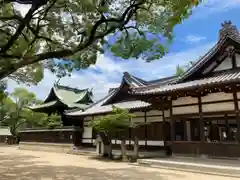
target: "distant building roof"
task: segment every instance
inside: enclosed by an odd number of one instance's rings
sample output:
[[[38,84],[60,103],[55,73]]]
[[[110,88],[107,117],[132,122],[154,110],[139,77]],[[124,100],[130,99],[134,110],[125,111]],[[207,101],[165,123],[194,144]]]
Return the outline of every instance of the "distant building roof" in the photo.
[[[80,90],[78,89],[65,86],[58,85],[54,85],[54,87],[52,87],[48,96],[44,102],[44,103],[39,105],[35,105],[30,107],[29,108],[33,110],[37,110],[46,108],[53,107],[62,103],[63,104],[67,106],[69,108],[79,108],[84,109],[94,102],[91,100],[92,92],[88,89],[84,89]]]

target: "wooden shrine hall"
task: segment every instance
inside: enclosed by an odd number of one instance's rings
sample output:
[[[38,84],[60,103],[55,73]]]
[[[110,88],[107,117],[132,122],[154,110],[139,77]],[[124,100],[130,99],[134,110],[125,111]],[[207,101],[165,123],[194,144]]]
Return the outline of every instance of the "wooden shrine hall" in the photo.
[[[232,157],[240,157],[240,57],[240,36],[236,26],[232,25],[231,21],[225,21],[219,31],[219,37],[217,43],[189,69],[179,77],[171,77],[149,81],[138,78],[128,73],[124,73],[122,81],[118,88],[111,89],[107,96],[88,107],[84,111],[74,110],[65,113],[66,117],[77,119],[82,122],[83,134],[80,138],[83,146],[95,143],[95,135],[94,130],[88,127],[88,123],[92,118],[110,113],[113,105],[122,108],[128,109],[137,116],[131,120],[137,122],[144,122],[148,123],[136,129],[126,129],[125,135],[127,144],[131,145],[133,137],[138,137],[140,147],[148,151],[159,149],[166,146],[170,147],[173,153],[180,154],[202,155]],[[119,134],[112,139],[113,144],[118,145],[121,143]]]
[[[152,104],[152,108],[163,110],[163,124],[169,128],[168,132],[165,131],[164,140],[172,149],[172,153],[202,155],[230,157],[240,157],[240,78],[240,38],[238,30],[229,20],[222,24],[222,28],[219,32],[219,39],[215,46],[194,65],[179,77],[167,84],[163,85],[156,84],[133,88],[129,91],[135,98]]]

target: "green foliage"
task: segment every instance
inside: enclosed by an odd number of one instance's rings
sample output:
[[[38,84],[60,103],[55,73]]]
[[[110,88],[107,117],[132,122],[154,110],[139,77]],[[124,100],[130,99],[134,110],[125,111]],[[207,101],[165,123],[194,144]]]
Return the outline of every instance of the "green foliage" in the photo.
[[[183,66],[177,65],[175,75],[178,76],[182,75],[185,71],[192,67],[197,61],[192,61],[188,62],[185,66],[184,64]]]
[[[89,126],[93,127],[97,132],[104,132],[111,133],[115,132],[122,131],[126,128],[133,127],[137,126],[136,125],[130,121],[128,121],[136,115],[129,113],[129,111],[125,109],[121,109],[113,106],[113,110],[112,113],[104,116],[95,117],[91,122],[90,120]]]
[[[7,87],[7,83],[4,81],[0,81],[0,103],[2,103],[2,102],[7,96],[8,95],[6,91]]]
[[[31,8],[26,15],[23,16],[17,6],[12,6],[12,2],[8,1],[4,1],[0,7],[0,35],[1,39],[0,46],[0,80],[5,77],[10,75],[10,77],[16,80],[25,82],[36,83],[43,77],[43,66],[48,68],[52,71],[60,76],[64,76],[76,69],[87,68],[90,64],[95,64],[98,54],[102,53],[106,50],[111,50],[114,55],[119,56],[125,59],[140,57],[148,61],[158,59],[166,54],[168,44],[172,41],[174,26],[179,24],[191,14],[191,9],[199,4],[200,0],[117,0],[118,1],[110,0],[88,0],[78,1],[62,0],[52,1],[48,0],[46,4],[37,9]],[[113,35],[118,38],[111,45],[105,40]],[[62,59],[61,63],[55,59]]]
[[[182,75],[185,71],[184,67],[183,67],[179,65],[177,65],[175,75],[178,76]]]
[[[5,125],[10,127],[10,131],[14,136],[18,136],[18,132],[19,128],[24,127],[42,127],[53,128],[59,126],[61,126],[61,120],[59,115],[54,114],[50,116],[44,113],[40,113],[34,112],[29,109],[28,110],[28,106],[33,105],[39,103],[41,103],[41,101],[36,99],[36,95],[33,93],[27,91],[26,89],[22,88],[16,88],[13,93],[10,94],[10,97],[5,98],[0,105],[0,114],[0,121],[2,125]]]

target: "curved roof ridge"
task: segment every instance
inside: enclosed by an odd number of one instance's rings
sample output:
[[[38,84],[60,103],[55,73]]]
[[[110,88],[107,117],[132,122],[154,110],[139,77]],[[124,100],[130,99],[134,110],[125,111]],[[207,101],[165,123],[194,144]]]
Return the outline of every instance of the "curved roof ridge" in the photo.
[[[97,105],[103,106],[101,105],[106,101],[111,97],[112,97],[117,89],[115,90],[113,90],[113,91],[109,93],[105,96],[94,103],[93,103],[83,110],[85,111]],[[70,111],[72,112],[78,111],[83,109],[80,108],[77,108],[72,110]],[[65,111],[65,113],[67,115],[66,113],[71,112],[69,111]]]
[[[58,87],[56,88],[67,90],[76,92],[76,93],[84,91],[88,91],[89,89],[90,88],[78,89],[80,88],[75,88],[68,86],[66,86],[58,84],[54,84],[53,88],[54,87]]]
[[[146,81],[142,79],[135,76],[134,76],[128,72],[124,72],[123,75],[123,79],[124,77],[127,81],[127,82],[130,86],[135,84],[131,83],[131,81],[132,81],[138,85],[139,86],[145,85]]]

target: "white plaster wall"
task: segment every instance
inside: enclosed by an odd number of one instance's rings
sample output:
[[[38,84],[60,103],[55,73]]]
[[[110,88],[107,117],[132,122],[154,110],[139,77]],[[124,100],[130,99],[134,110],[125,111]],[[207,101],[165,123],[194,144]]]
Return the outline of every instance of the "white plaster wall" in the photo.
[[[164,146],[164,141],[152,141],[148,140],[147,143],[148,146]]]
[[[181,97],[177,99],[172,101],[172,105],[174,106],[179,105],[189,104],[198,103],[198,99],[197,98],[189,97]]]
[[[84,116],[84,121],[88,121],[92,120],[93,117],[91,116],[86,116],[85,118]]]
[[[223,111],[234,110],[234,103],[232,102],[229,102],[225,103],[221,103],[207,104],[203,104],[202,107],[202,111],[205,112],[214,112]]]
[[[206,96],[201,97],[202,102],[210,102],[217,101],[228,100],[232,100],[233,98],[233,94],[231,93],[217,92],[219,93],[213,93],[209,94]]]
[[[235,54],[236,58],[236,63],[237,67],[240,67],[240,55],[239,54]]]
[[[146,122],[145,121],[144,117],[134,117],[133,119],[132,117],[132,122],[137,123],[137,122],[142,123]]]
[[[81,137],[86,138],[92,138],[92,130],[93,132],[92,127],[84,127],[84,129],[83,136]]]
[[[92,143],[92,140],[90,139],[82,139],[82,143]]]
[[[151,122],[159,122],[163,121],[163,117],[161,116],[153,116],[151,117],[147,117],[147,121],[148,123]]]
[[[151,110],[147,112],[146,113],[147,116],[162,115],[162,111],[158,110]]]
[[[213,71],[218,71],[232,69],[232,61],[230,57],[228,57]]]
[[[143,112],[136,112],[132,113],[135,114],[137,116],[145,116],[145,113]]]
[[[83,122],[84,126],[84,127],[88,127],[89,126],[89,122],[91,121],[85,121]]]
[[[173,113],[174,115],[179,114],[183,114],[194,113],[198,113],[199,112],[199,108],[198,105],[193,105],[195,106],[191,106],[177,107],[173,107]]]

